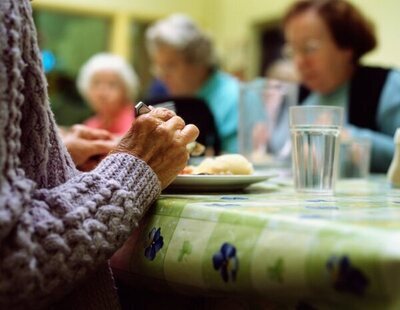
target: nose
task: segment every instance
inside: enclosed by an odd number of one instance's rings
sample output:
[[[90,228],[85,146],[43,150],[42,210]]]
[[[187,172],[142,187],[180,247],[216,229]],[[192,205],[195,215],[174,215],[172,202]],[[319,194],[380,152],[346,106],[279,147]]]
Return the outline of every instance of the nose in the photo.
[[[298,71],[301,72],[310,65],[308,59],[303,55],[299,53],[298,53],[293,57],[293,61]]]

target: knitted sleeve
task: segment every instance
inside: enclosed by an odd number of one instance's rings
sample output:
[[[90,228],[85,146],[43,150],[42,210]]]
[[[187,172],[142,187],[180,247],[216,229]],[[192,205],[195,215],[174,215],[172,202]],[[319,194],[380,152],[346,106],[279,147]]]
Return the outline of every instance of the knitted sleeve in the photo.
[[[46,87],[29,0],[0,0],[0,309],[23,309],[35,307],[64,294],[99,265],[107,260],[128,236],[148,207],[161,191],[157,176],[146,163],[128,154],[113,154],[104,159],[95,170],[89,173],[78,173],[73,169],[71,161],[56,133],[56,126],[48,102]]]
[[[65,183],[51,189],[35,189],[35,184],[27,179],[16,178],[15,184],[1,182],[0,235],[0,308],[21,306],[26,302],[42,301],[62,293],[60,289],[65,289],[106,261],[125,241],[147,208],[161,191],[157,176],[144,162],[128,154],[112,154],[102,161],[96,169],[89,173],[83,173],[74,177]]]

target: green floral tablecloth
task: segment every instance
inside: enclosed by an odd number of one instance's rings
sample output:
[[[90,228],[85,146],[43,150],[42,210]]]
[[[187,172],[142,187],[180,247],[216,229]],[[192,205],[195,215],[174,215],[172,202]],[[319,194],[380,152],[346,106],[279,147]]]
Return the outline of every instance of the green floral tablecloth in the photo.
[[[170,194],[161,196],[144,222],[134,252],[129,254],[128,272],[158,282],[163,282],[177,291],[189,289],[209,295],[244,296],[258,300],[270,300],[289,305],[304,305],[318,308],[381,309],[400,309],[400,193],[390,189],[383,177],[375,177],[368,180],[343,180],[338,182],[336,194],[332,196],[299,195],[295,193],[292,186],[273,181],[257,184],[240,193],[212,194]]]

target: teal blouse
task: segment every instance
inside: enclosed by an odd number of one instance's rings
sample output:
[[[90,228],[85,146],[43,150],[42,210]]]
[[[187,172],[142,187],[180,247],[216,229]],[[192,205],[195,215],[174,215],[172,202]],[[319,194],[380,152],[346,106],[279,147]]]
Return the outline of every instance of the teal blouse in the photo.
[[[218,70],[216,70],[201,88],[196,95],[205,100],[214,116],[219,136],[221,140],[221,150],[225,153],[236,153],[238,150],[237,140],[238,120],[239,85],[239,81],[231,75]]]

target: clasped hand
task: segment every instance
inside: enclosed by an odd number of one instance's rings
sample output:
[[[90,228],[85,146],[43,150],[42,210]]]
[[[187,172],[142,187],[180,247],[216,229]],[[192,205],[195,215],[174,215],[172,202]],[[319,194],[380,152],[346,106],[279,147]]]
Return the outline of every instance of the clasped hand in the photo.
[[[189,143],[195,141],[199,134],[198,128],[191,124],[186,125],[183,119],[177,116],[173,111],[163,108],[151,108],[150,112],[137,118],[129,131],[121,140],[117,146],[112,152],[124,152],[129,153],[145,161],[153,170],[157,175],[161,183],[163,189],[169,185],[182,169],[186,166],[189,156],[186,146]]]

